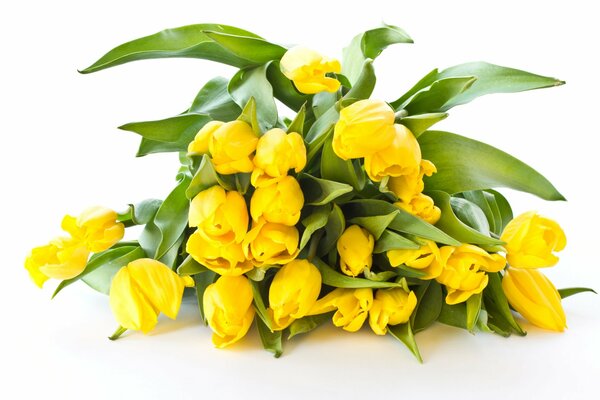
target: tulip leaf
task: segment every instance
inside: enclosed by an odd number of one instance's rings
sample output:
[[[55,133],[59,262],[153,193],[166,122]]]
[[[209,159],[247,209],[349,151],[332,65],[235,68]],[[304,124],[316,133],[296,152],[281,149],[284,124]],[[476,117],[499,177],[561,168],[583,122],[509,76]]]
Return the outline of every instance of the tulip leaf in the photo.
[[[506,187],[533,194],[543,199],[550,200],[566,200],[549,181],[536,171],[524,163],[504,152],[481,142],[448,132],[438,131],[427,131],[418,138],[421,148],[423,158],[431,161],[436,165],[438,172],[432,176],[424,178],[426,190],[440,190],[452,194],[472,190]]]
[[[375,273],[368,269],[364,269],[364,274],[365,278],[372,281],[381,282],[389,281],[390,279],[395,278],[399,275],[396,271],[383,271]]]
[[[207,114],[214,120],[223,121],[227,122],[236,119],[241,112],[241,108],[234,102],[227,89],[229,82],[226,78],[220,77],[215,77],[209,81],[204,85],[196,96],[187,113]]]
[[[366,178],[364,170],[361,167],[357,160],[343,160],[337,156],[333,150],[332,144],[332,140],[326,140],[322,150],[320,170],[322,178],[350,185],[358,191],[362,190],[366,183]]]
[[[220,184],[220,180],[218,175],[214,168],[214,167],[210,158],[206,153],[202,157],[200,164],[187,189],[186,190],[186,197],[191,200],[199,193],[213,186]]]
[[[188,255],[177,268],[176,273],[182,276],[190,276],[209,271],[207,268],[199,263],[190,255]]]
[[[156,199],[147,199],[135,204],[129,204],[127,211],[118,215],[118,221],[123,222],[125,226],[144,225],[153,219],[158,209],[162,203],[162,200]]]
[[[590,288],[581,287],[577,287],[575,288],[569,288],[559,289],[558,291],[562,299],[564,299],[573,295],[580,294],[578,293],[590,292],[596,294],[598,293],[594,290]]]
[[[497,205],[494,211],[491,202],[495,203],[495,199],[492,195],[481,190],[476,190],[474,191],[468,191],[460,194],[464,199],[477,206],[485,216],[489,230],[497,234],[496,224],[500,218],[500,213]],[[481,232],[482,231],[466,221],[459,215],[458,215],[465,223]],[[454,197],[451,201],[454,209],[454,204],[457,200]],[[492,198],[487,198],[486,194],[491,197]]]
[[[395,218],[399,211],[395,210],[389,214],[363,217],[355,217],[349,220],[350,223],[358,225],[366,229],[373,235],[375,240],[378,240],[386,229]]]
[[[269,42],[261,38],[242,35],[238,35],[220,31],[206,30],[203,32],[210,38],[223,47],[227,51],[244,60],[247,60],[255,64],[264,64],[272,60],[279,60],[285,53],[287,49],[281,46]]]
[[[445,109],[444,105],[467,90],[473,85],[477,78],[472,76],[462,76],[460,77],[453,77],[441,79],[435,82],[430,86],[418,92],[404,104],[399,105],[397,109],[404,109],[411,115],[428,113],[441,112]]]
[[[392,326],[388,326],[388,330],[389,334],[395,338],[403,343],[411,352],[417,359],[420,363],[424,363],[422,358],[415,339],[410,323],[405,323],[398,325]]]
[[[330,180],[318,178],[307,174],[302,174],[300,177],[299,182],[305,197],[305,205],[322,205],[327,204],[345,194],[352,192],[352,186],[342,183]]]
[[[443,300],[443,295],[441,285],[434,280],[426,281],[423,285],[418,286],[415,292],[417,299],[417,305],[411,317],[411,323],[412,329],[415,334],[427,328],[437,320],[441,312]]]
[[[185,234],[183,231],[175,243],[157,260],[166,265],[174,271],[177,267],[178,261],[182,244],[185,238]]]
[[[276,98],[292,110],[298,112],[302,106],[304,104],[309,100],[309,96],[298,92],[293,83],[280,71],[280,65],[278,61],[274,61],[269,64],[267,71],[267,77],[273,88],[273,93]]]
[[[375,87],[376,81],[376,77],[375,72],[373,66],[373,59],[368,58],[363,63],[361,72],[356,81],[348,92],[344,97],[346,98],[359,99],[368,99],[371,95]]]
[[[448,114],[446,113],[427,113],[425,114],[413,115],[405,117],[400,120],[400,124],[401,124],[408,128],[413,134],[417,138],[424,132],[432,126],[438,122],[447,118]]]
[[[321,147],[325,142],[319,139],[326,135],[331,128],[332,128],[339,118],[339,111],[334,107],[327,110],[323,115],[317,118],[315,122],[310,128],[306,135],[305,140],[311,145],[317,145],[319,142]]]
[[[261,341],[263,345],[264,349],[272,353],[275,358],[279,358],[283,352],[282,343],[282,331],[271,331],[269,327],[260,318],[256,319],[256,323]]]
[[[409,90],[403,95],[395,101],[389,103],[392,108],[397,109],[403,104],[405,104],[407,100],[413,96],[418,92],[426,88],[430,85],[437,80],[439,73],[438,69],[434,69],[426,75],[420,80]]]
[[[166,30],[125,43],[111,50],[93,64],[80,72],[85,73],[90,73],[136,60],[181,57],[206,59],[242,68],[257,64],[256,62],[238,57],[211,39],[205,32],[206,30],[260,39],[256,34],[230,26],[218,24],[195,24]]]
[[[326,226],[331,212],[331,207],[327,205],[317,207],[311,210],[308,216],[301,221],[302,224],[305,228],[300,241],[299,249],[301,250],[308,244],[309,240],[314,233],[318,230]]]
[[[245,107],[252,98],[256,103],[256,111],[260,130],[263,132],[275,126],[277,122],[278,116],[277,108],[273,96],[273,89],[270,82],[267,80],[266,73],[269,64],[265,64],[260,66],[239,70],[232,78],[229,84],[228,90],[231,96],[240,107]]]
[[[449,199],[452,210],[459,220],[468,226],[485,236],[489,236],[490,231],[491,231],[489,223],[485,213],[478,205],[466,199],[457,197],[450,197]]]
[[[347,276],[336,271],[317,257],[312,259],[312,263],[318,268],[321,274],[323,283],[330,286],[344,288],[380,288],[401,287],[401,283],[389,282],[384,282],[374,281],[366,279]]]
[[[500,219],[496,222],[497,228],[497,232],[500,236],[506,226],[513,218],[513,213],[510,204],[504,196],[500,193],[494,190],[486,190],[485,192],[490,194],[494,196],[494,202],[497,207],[500,214]],[[486,194],[486,199],[490,199],[487,196]]]
[[[444,324],[456,327],[458,328],[467,329],[467,314],[466,307],[465,303],[461,303],[453,305],[450,305],[443,301],[441,311],[438,318],[438,321]]]
[[[475,327],[475,325],[478,320],[481,309],[482,303],[482,293],[477,293],[479,294],[474,294],[469,297],[466,302],[466,327],[471,333]]]
[[[270,330],[272,330],[272,323],[268,314],[267,309],[264,302],[262,293],[261,293],[259,284],[257,282],[250,280],[251,285],[252,285],[254,301],[254,307],[259,318],[266,326]]]
[[[416,249],[420,248],[420,245],[405,237],[393,231],[386,229],[377,240],[374,247],[373,253],[377,254],[386,252],[390,250],[407,249]]]
[[[404,233],[446,244],[453,245],[460,245],[460,242],[453,238],[436,227],[409,213],[383,200],[371,199],[360,199],[351,201],[344,204],[344,213],[350,218],[369,216],[386,215],[398,211],[388,228],[395,231]]]
[[[178,150],[186,150],[188,145],[194,138],[197,133],[207,122],[211,121],[210,116],[203,114],[183,114],[177,116],[161,120],[138,122],[130,123],[120,126],[119,129],[133,132],[142,136],[143,138],[155,141],[174,143],[178,143]]]
[[[304,135],[304,126],[306,114],[306,108],[305,104],[303,104],[293,121],[291,122],[287,128],[287,133],[295,132],[302,136]]]
[[[506,337],[511,336],[509,332],[502,331],[500,328],[495,330],[488,325],[488,314],[486,310],[482,308],[480,311],[476,324],[477,329],[484,332],[489,333],[496,333],[502,336]]]
[[[484,290],[483,294],[485,307],[488,313],[488,325],[494,329],[494,327],[502,327],[504,326],[521,336],[527,335],[526,333],[514,318],[506,297],[502,288],[500,273],[488,273],[488,284]]]
[[[203,298],[204,300],[204,293],[207,287],[213,283],[216,279],[218,275],[214,272],[209,270],[204,271],[196,274],[193,277],[195,284],[195,289],[197,298],[197,302],[201,318],[204,324],[207,325],[208,323],[205,316]]]
[[[316,315],[306,316],[300,319],[294,321],[290,326],[288,330],[289,334],[287,338],[289,340],[295,336],[306,333],[310,332],[331,319],[334,312],[327,312],[329,313],[320,314]]]
[[[318,254],[323,255],[328,253],[333,250],[336,246],[337,241],[344,231],[346,226],[344,214],[338,205],[332,202],[333,206],[328,218],[327,223],[324,228],[324,234],[319,241]]]
[[[338,99],[338,92],[330,93],[332,92],[323,91],[314,95],[311,102],[311,107],[314,115],[317,119],[324,115],[327,111],[335,106]]]

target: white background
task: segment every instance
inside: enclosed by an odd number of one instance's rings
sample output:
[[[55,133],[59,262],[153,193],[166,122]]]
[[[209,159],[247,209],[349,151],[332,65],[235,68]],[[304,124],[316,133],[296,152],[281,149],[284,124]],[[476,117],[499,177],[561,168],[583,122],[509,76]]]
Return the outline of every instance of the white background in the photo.
[[[2,218],[1,326],[0,330],[1,398],[234,398],[433,398],[587,398],[597,393],[600,370],[600,297],[586,293],[564,301],[569,328],[564,334],[553,334],[527,325],[529,336],[505,339],[484,333],[476,336],[440,325],[416,336],[426,363],[419,365],[404,347],[389,337],[376,337],[366,329],[354,335],[327,327],[287,344],[284,356],[277,361],[262,349],[255,333],[228,350],[213,349],[208,328],[201,326],[193,301],[186,301],[177,321],[162,319],[151,335],[131,334],[113,344],[105,338],[116,327],[106,298],[81,284],[72,286],[50,302],[54,282],[40,291],[31,283],[22,265],[28,250],[58,234],[62,214],[79,212],[88,205],[101,204],[118,209],[147,197],[163,197],[172,187],[178,163],[174,154],[134,158],[138,137],[115,128],[123,123],[171,116],[185,110],[203,83],[218,73],[230,77],[234,69],[200,60],[165,60],[137,62],[86,76],[77,73],[117,44],[167,28],[202,22],[218,22],[243,27],[280,43],[302,43],[335,57],[352,36],[384,21],[404,27],[417,43],[389,48],[376,62],[379,81],[376,96],[392,101],[429,70],[469,61],[485,60],[567,80],[567,86],[518,94],[489,96],[455,109],[438,127],[486,141],[528,162],[549,178],[570,201],[566,203],[546,203],[534,197],[506,191],[517,213],[535,208],[561,222],[570,240],[558,266],[547,272],[559,287],[588,286],[600,289],[598,246],[598,99],[598,14],[591,2],[461,1],[366,1],[350,5],[348,1],[285,2],[75,1],[4,1],[0,7],[0,63]]]

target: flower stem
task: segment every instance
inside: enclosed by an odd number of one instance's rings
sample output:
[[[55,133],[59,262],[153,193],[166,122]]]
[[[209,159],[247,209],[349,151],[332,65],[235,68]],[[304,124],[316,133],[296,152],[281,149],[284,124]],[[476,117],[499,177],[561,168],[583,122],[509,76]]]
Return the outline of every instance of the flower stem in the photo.
[[[113,341],[118,339],[121,335],[127,331],[127,328],[125,328],[121,326],[119,326],[116,330],[109,338],[109,340]]]

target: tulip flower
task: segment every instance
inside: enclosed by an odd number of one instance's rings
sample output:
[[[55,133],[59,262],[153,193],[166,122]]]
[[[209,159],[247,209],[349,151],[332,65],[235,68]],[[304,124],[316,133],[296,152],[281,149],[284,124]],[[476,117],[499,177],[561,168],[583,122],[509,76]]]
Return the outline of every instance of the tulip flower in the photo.
[[[80,242],[73,239],[60,237],[53,240],[47,245],[34,248],[30,253],[25,262],[25,266],[30,276],[36,285],[41,288],[47,279],[52,278],[61,280],[74,278],[83,272],[86,266],[90,251]]]
[[[520,215],[508,223],[501,236],[501,240],[506,241],[507,260],[510,266],[517,268],[534,268],[549,267],[555,265],[558,261],[558,257],[553,253],[563,250],[566,245],[566,237],[564,232],[556,222],[548,218],[541,216],[534,211],[530,211]]]
[[[299,233],[296,227],[279,224],[270,223],[263,220],[253,223],[253,228],[249,231],[243,243],[244,254],[247,259],[251,259],[255,266],[279,264],[285,264],[296,258],[299,252],[298,246],[299,240]]]
[[[338,80],[326,76],[327,73],[341,73],[341,66],[338,60],[325,58],[316,51],[301,46],[297,46],[288,50],[280,60],[280,68],[282,72],[288,79],[292,80],[295,86],[301,93],[308,94],[313,94],[325,91],[330,92],[336,92],[341,84]]]
[[[349,332],[355,332],[359,330],[366,320],[373,303],[373,292],[371,288],[351,289],[336,288],[331,292],[317,301],[309,313],[309,315],[313,315],[325,313],[336,310],[332,318],[333,324]]]
[[[112,311],[119,324],[124,328],[132,330],[139,330],[146,334],[156,326],[158,316],[161,312],[171,319],[175,319],[178,313],[181,304],[184,288],[194,286],[193,278],[189,277],[180,277],[163,263],[152,259],[145,258],[133,261],[118,271],[111,283],[109,300]]]
[[[90,251],[95,253],[106,250],[123,238],[124,234],[124,225],[117,221],[117,213],[107,208],[96,206],[87,209],[77,217],[68,215],[63,218],[61,226],[64,231],[68,232],[75,241],[79,242],[86,247]]]
[[[566,317],[561,302],[561,296],[548,278],[536,269],[526,269],[508,268],[505,273],[502,282],[502,288],[511,306],[532,324],[545,329],[561,332],[566,328]]]
[[[209,239],[197,229],[189,238],[186,247],[186,252],[196,261],[207,268],[221,275],[227,275],[234,276],[243,274],[253,269],[253,265],[251,261],[246,259],[243,249],[242,244],[234,242],[226,244]]]
[[[251,177],[251,183],[256,187],[269,185],[278,181],[285,177],[290,169],[294,169],[295,172],[300,172],[306,164],[306,149],[302,137],[296,132],[287,133],[277,127],[268,131],[259,139],[256,150],[255,156],[253,160],[255,167]]]
[[[441,211],[434,203],[432,198],[421,193],[414,197],[413,197],[409,203],[405,203],[401,201],[396,202],[393,204],[409,213],[418,217],[431,224],[434,224],[438,222],[441,216]]]
[[[232,344],[238,341],[246,335],[254,319],[255,311],[252,305],[253,299],[253,294],[251,285],[247,278],[243,276],[221,276],[216,282],[208,286],[205,291],[203,297],[203,303],[205,316],[209,326],[213,330],[212,340],[215,346],[219,348],[223,348]]]
[[[212,132],[209,142],[209,150],[215,170],[221,174],[248,173],[252,172],[254,165],[252,161],[252,155],[256,149],[258,138],[250,125],[243,121],[239,120],[229,122],[225,123]]]
[[[376,335],[386,335],[388,325],[396,325],[408,322],[412,313],[416,307],[417,303],[417,298],[413,291],[407,292],[401,288],[394,288],[390,289],[381,289],[377,290],[373,304],[369,312],[369,324]]]
[[[372,263],[372,254],[374,246],[374,237],[365,229],[357,225],[352,225],[345,230],[337,241],[337,250],[340,256],[340,267],[342,272],[347,275],[355,277],[360,274],[365,270],[370,270]]]
[[[424,244],[418,249],[397,249],[387,251],[387,256],[392,267],[397,267],[401,265],[406,265],[406,266],[424,273],[425,275],[419,277],[419,279],[428,280],[437,278],[442,273],[443,265],[440,261],[441,256],[438,246],[434,241],[428,240],[423,240]],[[434,263],[435,259],[439,261]]]
[[[256,189],[251,199],[250,212],[254,221],[259,221],[262,216],[267,222],[278,223],[290,226],[294,226],[299,221],[301,210],[304,204],[304,195],[296,179],[290,176],[286,176],[276,183],[264,187],[260,187]]]
[[[396,138],[396,129],[394,125],[395,114],[392,108],[386,103],[379,100],[367,99],[358,101],[341,110],[339,119],[335,126],[332,145],[337,156],[344,160],[366,157],[390,147]]]
[[[391,144],[387,147],[365,157],[364,164],[365,170],[372,181],[381,181],[385,176],[397,177],[405,175],[414,175],[419,173],[421,158],[421,152],[420,147],[416,139],[410,130],[402,125],[394,125],[395,131],[395,135]]]
[[[390,178],[388,182],[388,189],[392,191],[402,203],[408,204],[424,190],[423,176],[430,176],[437,171],[436,167],[431,161],[422,159],[419,166],[418,170],[410,174],[405,174]]]
[[[321,275],[318,269],[312,264],[306,260],[300,260],[296,259],[283,266],[275,275],[269,290],[269,307],[268,312],[272,322],[274,330],[282,330],[286,328],[295,320],[303,317],[307,315],[317,301],[321,288]]]
[[[189,143],[188,148],[188,155],[200,155],[209,153],[209,144],[214,133],[218,129],[224,124],[224,122],[218,121],[210,121],[202,127],[195,137],[193,141]]]

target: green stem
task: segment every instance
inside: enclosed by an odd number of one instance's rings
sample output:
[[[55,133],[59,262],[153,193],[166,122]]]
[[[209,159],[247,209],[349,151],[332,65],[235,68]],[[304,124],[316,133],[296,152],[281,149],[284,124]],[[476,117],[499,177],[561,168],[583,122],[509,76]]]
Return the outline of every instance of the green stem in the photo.
[[[316,255],[316,254],[318,247],[319,242],[323,235],[323,231],[317,231],[319,232],[315,233],[311,239],[310,245],[307,257],[308,261],[311,261]]]
[[[121,335],[127,331],[127,328],[125,328],[121,326],[119,326],[116,330],[109,338],[109,340],[113,341],[118,339]]]

